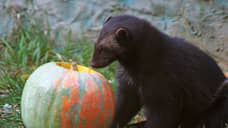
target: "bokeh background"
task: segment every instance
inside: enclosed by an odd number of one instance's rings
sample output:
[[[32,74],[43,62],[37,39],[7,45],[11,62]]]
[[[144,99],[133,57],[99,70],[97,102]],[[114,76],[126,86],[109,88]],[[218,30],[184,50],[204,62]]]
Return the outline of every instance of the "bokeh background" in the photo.
[[[198,45],[210,53],[218,57],[219,59],[224,60],[228,58],[228,1],[226,0],[111,0],[38,0],[0,0],[0,36],[9,35],[17,25],[18,18],[21,19],[22,24],[34,23],[34,20],[38,21],[44,31],[51,30],[51,37],[60,44],[64,42],[64,37],[65,39],[70,28],[72,31],[72,40],[76,40],[83,35],[90,39],[95,39],[102,25],[104,18],[111,15],[130,14],[144,18],[152,22],[152,24],[170,35],[184,38]]]

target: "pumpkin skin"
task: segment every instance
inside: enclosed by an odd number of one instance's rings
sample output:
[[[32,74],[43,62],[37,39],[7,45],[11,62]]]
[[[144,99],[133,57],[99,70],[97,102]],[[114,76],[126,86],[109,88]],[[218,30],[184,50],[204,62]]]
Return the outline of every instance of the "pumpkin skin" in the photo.
[[[114,96],[110,84],[103,78],[101,74],[91,69],[78,65],[77,64],[78,72],[70,69],[71,63],[51,62],[41,66],[33,72],[26,82],[23,92],[22,97],[22,118],[24,123],[27,128],[105,128],[109,126],[112,120],[114,111]]]

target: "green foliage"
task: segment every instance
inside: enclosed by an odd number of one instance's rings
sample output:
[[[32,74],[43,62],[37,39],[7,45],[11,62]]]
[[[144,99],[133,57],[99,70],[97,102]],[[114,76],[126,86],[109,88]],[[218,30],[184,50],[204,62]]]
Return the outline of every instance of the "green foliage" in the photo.
[[[33,5],[34,0],[26,0],[27,5],[28,3],[32,3]]]
[[[49,61],[54,60],[54,52],[52,52],[52,48],[47,45],[52,43],[39,27],[40,26],[25,26],[27,27],[18,26],[18,29],[12,34],[11,38],[1,38],[0,43],[0,50],[2,54],[0,56],[0,90],[7,92],[5,95],[0,97],[0,104],[1,116],[0,121],[1,127],[14,127],[23,125],[21,121],[20,114],[20,101],[23,88],[26,80],[29,75],[35,68],[41,64],[45,63]],[[6,104],[9,104],[13,106],[9,111],[9,113],[6,113],[3,106]]]
[[[20,103],[22,91],[26,80],[33,71],[39,66],[45,63],[52,61],[65,61],[67,62],[72,61],[85,66],[89,66],[89,62],[93,51],[93,45],[88,40],[84,39],[80,40],[76,42],[72,42],[71,37],[71,30],[69,30],[65,45],[59,49],[57,49],[55,41],[51,40],[48,32],[44,32],[39,25],[29,25],[27,26],[18,26],[18,27],[9,38],[4,37],[0,39],[0,93],[0,120],[1,128],[8,127],[6,128],[13,127],[23,126],[20,115]],[[114,77],[115,69],[115,63],[103,69],[97,70],[102,73],[111,83],[114,88],[115,84]],[[5,104],[9,104],[12,105],[11,112],[7,113],[5,112],[4,107]],[[4,96],[1,92],[1,90],[4,94]]]

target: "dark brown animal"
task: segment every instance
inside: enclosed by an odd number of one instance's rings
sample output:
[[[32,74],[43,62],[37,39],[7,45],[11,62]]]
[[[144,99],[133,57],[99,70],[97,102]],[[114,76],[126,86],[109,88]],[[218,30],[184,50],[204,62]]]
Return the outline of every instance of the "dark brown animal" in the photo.
[[[117,78],[119,83],[116,102],[114,119],[110,128],[123,128],[139,110],[143,106],[147,120],[145,127],[148,128],[176,128],[179,126],[182,128],[197,128],[204,125],[208,128],[222,128],[227,120],[228,111],[227,89],[224,88],[228,86],[228,82],[224,82],[226,78],[221,70],[213,59],[196,47],[182,39],[171,37],[159,31],[148,22],[142,19],[133,16],[125,15],[110,17],[106,19],[97,41],[95,44],[94,54],[90,65],[95,68],[102,68],[117,60],[119,62]]]

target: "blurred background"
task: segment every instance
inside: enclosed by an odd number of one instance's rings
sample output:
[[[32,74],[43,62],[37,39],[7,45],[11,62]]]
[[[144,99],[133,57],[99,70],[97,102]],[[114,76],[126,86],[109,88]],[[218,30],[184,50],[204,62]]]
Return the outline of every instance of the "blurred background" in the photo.
[[[0,90],[0,128],[17,127],[24,127],[20,115],[20,99],[24,84],[29,75],[41,64],[51,61],[76,61],[81,65],[89,66],[89,61],[94,48],[92,44],[96,39],[102,26],[103,22],[106,17],[112,15],[131,14],[146,19],[159,29],[171,36],[175,36],[183,38],[198,46],[204,51],[215,59],[224,71],[228,71],[228,0],[111,0],[23,0],[0,0]],[[108,79],[115,91],[116,86],[115,75],[115,63],[106,68],[98,70]],[[133,119],[135,121],[144,119],[140,114]]]

